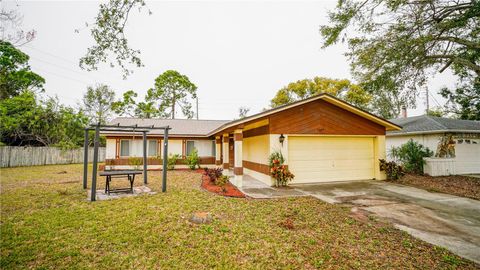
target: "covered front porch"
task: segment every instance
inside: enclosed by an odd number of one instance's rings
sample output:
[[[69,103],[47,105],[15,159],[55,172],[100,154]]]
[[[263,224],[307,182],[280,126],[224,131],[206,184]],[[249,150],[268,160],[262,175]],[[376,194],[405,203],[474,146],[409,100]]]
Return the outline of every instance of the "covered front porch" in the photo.
[[[244,176],[243,167],[243,129],[237,129],[230,133],[224,133],[223,135],[215,137],[216,149],[215,164],[220,167],[224,169],[224,174],[231,176],[230,181],[231,183],[240,188],[242,187],[243,183]]]

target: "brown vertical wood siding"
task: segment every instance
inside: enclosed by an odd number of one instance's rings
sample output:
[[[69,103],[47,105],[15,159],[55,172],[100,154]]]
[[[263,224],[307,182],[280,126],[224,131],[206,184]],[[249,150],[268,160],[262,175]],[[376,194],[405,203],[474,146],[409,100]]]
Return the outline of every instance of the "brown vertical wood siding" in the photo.
[[[371,121],[339,107],[322,100],[316,100],[309,103],[282,111],[274,114],[270,116],[270,134],[314,134],[343,135],[385,135],[385,127]]]
[[[248,169],[261,173],[268,175],[270,175],[270,170],[268,165],[244,160],[242,163],[244,168]]]
[[[234,147],[234,142],[233,138],[230,138],[229,143],[229,165],[230,167],[234,167],[234,163],[235,159],[234,154],[235,154]]]
[[[269,125],[264,125],[266,126],[263,126],[244,131],[243,134],[243,138],[245,138],[257,136],[262,135],[269,134]]]

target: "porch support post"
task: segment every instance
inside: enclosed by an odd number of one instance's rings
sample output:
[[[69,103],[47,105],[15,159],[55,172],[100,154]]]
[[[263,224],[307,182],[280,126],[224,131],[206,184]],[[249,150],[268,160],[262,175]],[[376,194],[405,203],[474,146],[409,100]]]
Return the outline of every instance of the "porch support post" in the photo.
[[[217,166],[221,166],[222,164],[221,155],[222,157],[221,149],[221,145],[222,141],[220,136],[216,136],[215,139],[215,165]]]
[[[144,130],[143,135],[143,175],[144,183],[146,186],[148,181],[147,174],[147,167],[148,163],[147,156],[147,134]]]
[[[234,176],[235,182],[234,184],[238,187],[242,187],[243,181],[243,131],[242,129],[238,129],[234,131]]]
[[[88,170],[88,153],[89,131],[88,129],[85,129],[84,140],[84,153],[83,172],[83,188],[86,189],[87,189]]]
[[[223,168],[224,170],[228,170],[229,168],[229,135],[230,134],[227,133],[223,134]]]

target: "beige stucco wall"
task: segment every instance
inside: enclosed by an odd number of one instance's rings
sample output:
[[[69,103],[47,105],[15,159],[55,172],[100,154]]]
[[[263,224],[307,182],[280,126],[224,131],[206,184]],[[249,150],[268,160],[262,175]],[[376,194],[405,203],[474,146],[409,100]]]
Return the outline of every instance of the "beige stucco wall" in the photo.
[[[106,159],[114,159],[116,154],[116,139],[107,139],[106,142]]]
[[[380,164],[379,159],[386,159],[386,141],[385,136],[376,136],[374,139],[374,171],[375,179],[378,180],[385,180],[386,176],[385,172],[381,171],[380,170]]]
[[[182,155],[182,150],[183,146],[182,141],[184,140],[178,139],[169,139],[168,142],[168,153],[173,155],[174,154]]]
[[[259,136],[249,137],[243,139],[243,160],[263,164],[268,164],[269,148],[269,135],[263,135]]]

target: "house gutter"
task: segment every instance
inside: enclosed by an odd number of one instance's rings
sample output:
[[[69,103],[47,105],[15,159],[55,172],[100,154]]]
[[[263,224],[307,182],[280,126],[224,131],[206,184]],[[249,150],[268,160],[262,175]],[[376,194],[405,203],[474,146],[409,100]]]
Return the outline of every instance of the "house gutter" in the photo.
[[[414,135],[436,134],[439,133],[480,133],[480,130],[433,130],[431,131],[416,131],[406,132],[394,133],[390,133],[390,134],[387,132],[386,136],[389,137],[401,136]]]

